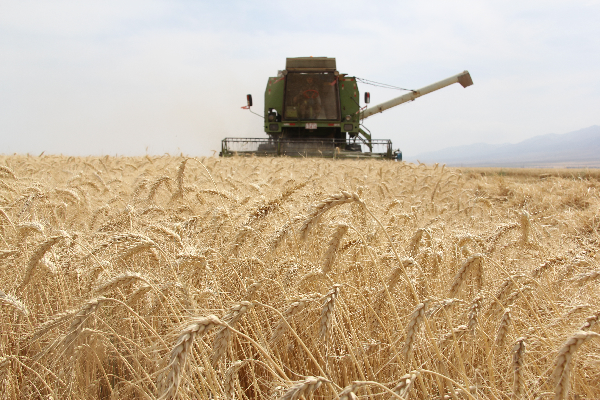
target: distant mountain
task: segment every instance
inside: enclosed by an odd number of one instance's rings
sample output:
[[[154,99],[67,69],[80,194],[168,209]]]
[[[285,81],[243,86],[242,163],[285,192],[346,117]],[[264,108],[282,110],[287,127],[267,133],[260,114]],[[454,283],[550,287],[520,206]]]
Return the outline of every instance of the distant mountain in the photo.
[[[547,167],[554,166],[577,167],[600,167],[600,126],[595,125],[576,131],[563,134],[549,134],[537,136],[515,144],[503,144],[495,145],[480,143],[469,145],[446,148],[438,151],[422,153],[415,156],[406,157],[407,161],[414,161],[418,160],[425,163],[444,163],[450,166],[514,167]]]

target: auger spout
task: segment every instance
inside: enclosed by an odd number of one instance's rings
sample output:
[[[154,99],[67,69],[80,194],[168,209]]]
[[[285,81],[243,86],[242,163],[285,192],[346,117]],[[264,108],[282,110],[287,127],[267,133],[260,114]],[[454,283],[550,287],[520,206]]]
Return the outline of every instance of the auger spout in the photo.
[[[465,88],[473,84],[472,79],[468,71],[464,71],[453,76],[411,92],[374,106],[368,108],[361,112],[360,119],[364,119],[368,117],[404,103],[409,101],[413,101],[417,98],[455,83],[459,83]]]

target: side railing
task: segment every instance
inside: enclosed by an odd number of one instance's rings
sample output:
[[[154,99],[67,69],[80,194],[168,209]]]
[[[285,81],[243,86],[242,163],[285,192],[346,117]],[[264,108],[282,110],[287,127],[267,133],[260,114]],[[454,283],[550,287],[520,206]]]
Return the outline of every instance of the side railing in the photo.
[[[394,158],[391,139],[376,139],[371,141],[371,150],[366,143],[359,140],[313,139],[307,139],[303,140],[297,139],[265,138],[224,138],[222,142],[221,156],[225,157],[237,155],[242,156],[272,156],[339,158],[383,158],[390,159]]]

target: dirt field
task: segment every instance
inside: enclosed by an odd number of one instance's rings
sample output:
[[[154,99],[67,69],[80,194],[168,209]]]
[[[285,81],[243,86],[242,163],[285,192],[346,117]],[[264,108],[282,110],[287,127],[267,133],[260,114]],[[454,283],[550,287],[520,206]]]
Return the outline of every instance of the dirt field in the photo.
[[[153,399],[157,398],[202,399],[308,398],[437,399],[595,399],[600,398],[600,251],[600,176],[589,171],[460,169],[382,161],[171,157],[99,158],[0,156],[0,356],[0,391],[5,399]]]

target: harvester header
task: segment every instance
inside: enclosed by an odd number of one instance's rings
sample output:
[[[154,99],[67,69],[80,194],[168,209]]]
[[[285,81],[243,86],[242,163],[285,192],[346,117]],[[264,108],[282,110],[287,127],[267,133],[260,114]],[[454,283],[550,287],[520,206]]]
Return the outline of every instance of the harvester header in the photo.
[[[275,156],[282,155],[307,157],[376,158],[401,159],[401,151],[392,149],[392,142],[387,139],[374,140],[361,123],[365,118],[455,83],[459,83],[464,87],[472,85],[471,77],[467,71],[369,108],[361,107],[357,78],[338,72],[335,58],[321,57],[286,58],[286,69],[278,72],[277,76],[269,78],[265,92],[264,117],[264,129],[268,137],[264,139],[225,138],[222,142],[221,156],[242,155]],[[246,109],[252,107],[252,96],[248,94]],[[367,91],[363,100],[367,105],[370,101],[370,95]]]

